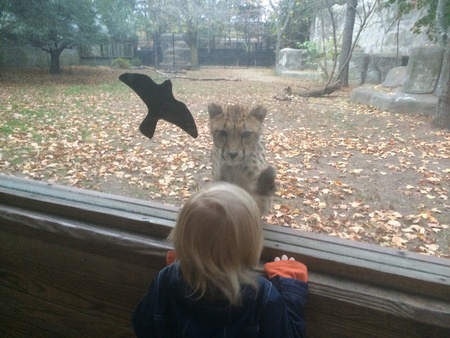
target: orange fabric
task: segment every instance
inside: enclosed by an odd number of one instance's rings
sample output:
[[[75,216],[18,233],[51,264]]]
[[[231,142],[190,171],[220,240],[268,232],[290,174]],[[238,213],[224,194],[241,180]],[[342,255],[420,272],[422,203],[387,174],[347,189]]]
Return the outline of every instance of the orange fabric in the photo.
[[[173,251],[168,251],[166,255],[166,264],[169,265],[170,265],[175,262],[176,258],[176,252],[172,250]]]
[[[302,263],[292,260],[281,260],[279,261],[266,263],[264,266],[265,272],[268,278],[272,278],[277,275],[288,278],[294,278],[301,281],[308,282],[308,273],[306,265]]]
[[[279,261],[266,263],[264,266],[265,272],[268,278],[272,278],[277,275],[288,278],[294,278],[301,281],[308,282],[308,273],[306,265],[302,263],[296,261],[290,260],[281,260]],[[169,265],[175,262],[176,258],[176,252],[172,250],[167,252],[166,257],[166,264]]]

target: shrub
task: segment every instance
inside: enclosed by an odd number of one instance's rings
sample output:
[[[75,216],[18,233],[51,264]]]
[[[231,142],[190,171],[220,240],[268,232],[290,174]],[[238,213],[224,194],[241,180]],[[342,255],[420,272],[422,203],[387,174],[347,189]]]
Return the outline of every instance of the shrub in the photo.
[[[131,67],[131,63],[128,59],[120,58],[116,58],[118,59],[114,59],[111,63],[111,66],[114,68],[129,68]]]
[[[132,59],[131,60],[131,65],[135,67],[141,67],[142,65],[142,63],[140,59],[138,58],[134,58]]]

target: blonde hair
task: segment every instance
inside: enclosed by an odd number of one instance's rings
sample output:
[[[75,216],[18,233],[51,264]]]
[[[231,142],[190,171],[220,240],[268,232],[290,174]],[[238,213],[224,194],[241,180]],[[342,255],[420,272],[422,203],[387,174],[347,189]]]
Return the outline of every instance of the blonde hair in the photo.
[[[257,276],[253,269],[259,261],[263,243],[263,238],[260,212],[255,201],[244,189],[232,184],[221,182],[210,185],[193,195],[185,204],[179,214],[176,225],[170,234],[169,239],[173,241],[183,277],[198,298],[205,298],[211,300],[225,299],[235,306],[241,304],[241,287],[246,284],[258,289]]]

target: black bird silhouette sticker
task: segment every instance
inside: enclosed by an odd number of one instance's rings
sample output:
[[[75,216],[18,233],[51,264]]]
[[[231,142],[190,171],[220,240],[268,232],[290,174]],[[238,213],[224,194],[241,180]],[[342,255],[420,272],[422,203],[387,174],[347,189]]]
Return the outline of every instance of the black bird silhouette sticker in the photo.
[[[158,85],[147,75],[135,73],[124,73],[118,77],[123,82],[136,92],[136,93],[148,107],[148,111],[147,115],[140,125],[139,128],[142,134],[151,139],[154,134],[158,120],[163,119],[179,127],[194,138],[197,138],[198,134],[197,128],[193,116],[185,104],[175,99],[172,90],[172,84],[169,79]]]

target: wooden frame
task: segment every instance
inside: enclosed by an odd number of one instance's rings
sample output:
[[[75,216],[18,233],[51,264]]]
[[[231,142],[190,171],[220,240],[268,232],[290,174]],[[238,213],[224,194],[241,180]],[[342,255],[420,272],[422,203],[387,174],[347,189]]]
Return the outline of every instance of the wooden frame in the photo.
[[[131,312],[148,288],[155,273],[165,265],[165,252],[172,247],[165,240],[177,217],[178,208],[150,202],[0,175],[0,332],[2,336],[101,336],[116,337],[133,336],[131,325]],[[262,263],[281,253],[286,253],[305,263],[310,271],[310,294],[306,311],[308,337],[450,337],[450,260],[443,259],[310,233],[265,225],[265,246],[262,256]]]

